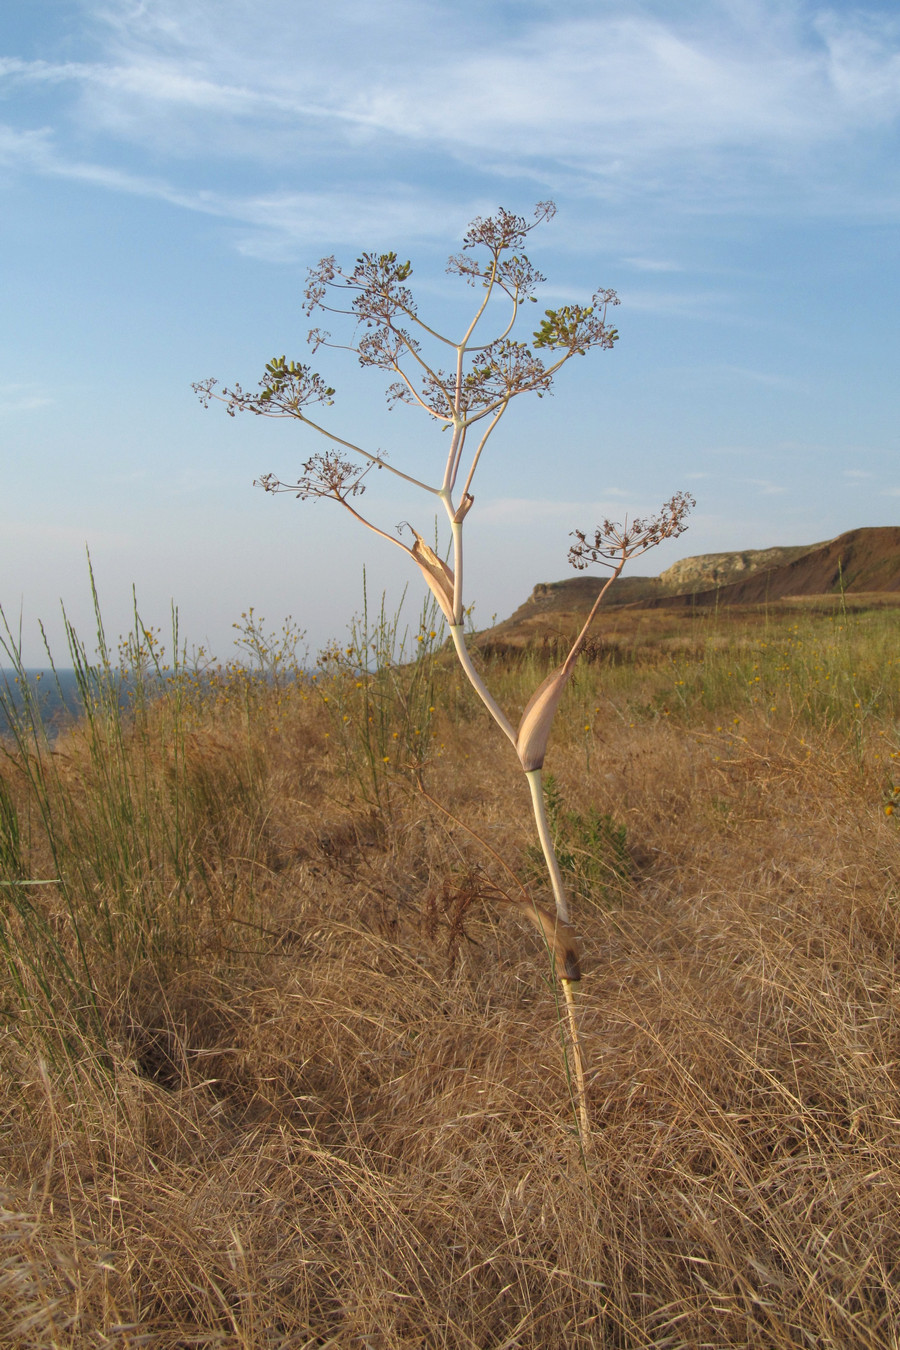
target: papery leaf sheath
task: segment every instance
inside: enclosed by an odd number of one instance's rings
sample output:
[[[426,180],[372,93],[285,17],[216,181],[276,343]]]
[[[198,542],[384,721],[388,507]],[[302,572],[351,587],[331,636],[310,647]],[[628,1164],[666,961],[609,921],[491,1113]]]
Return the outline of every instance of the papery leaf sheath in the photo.
[[[542,683],[525,708],[517,733],[516,747],[523,769],[527,772],[541,768],[543,764],[553,719],[561,697],[575,665],[570,656],[566,663],[552,672]]]
[[[555,915],[551,915],[536,905],[529,912],[533,922],[540,928],[554,956],[557,973],[564,980],[579,981],[581,977],[578,948],[573,931],[570,926]]]
[[[453,625],[454,575],[452,570],[417,533],[411,552],[429,587],[435,596],[448,622]]]

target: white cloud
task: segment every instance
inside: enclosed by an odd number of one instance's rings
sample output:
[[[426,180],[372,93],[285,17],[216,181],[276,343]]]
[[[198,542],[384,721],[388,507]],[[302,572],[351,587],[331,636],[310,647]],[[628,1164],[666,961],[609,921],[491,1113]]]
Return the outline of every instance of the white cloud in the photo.
[[[707,319],[726,318],[733,320],[734,296],[728,292],[707,290],[678,291],[650,290],[632,290],[626,286],[619,289],[620,298],[629,311],[657,314],[677,314],[683,317]]]
[[[741,480],[751,486],[755,487],[764,495],[782,495],[788,491],[787,487],[764,479],[746,478]]]
[[[310,6],[284,12],[270,25],[249,0],[110,0],[91,17],[100,59],[54,64],[11,57],[0,63],[0,77],[39,89],[71,84],[77,99],[70,112],[81,132],[148,146],[166,161],[194,157],[207,180],[216,161],[256,167],[279,164],[295,178],[311,163],[319,179],[352,160],[364,182],[401,160],[407,182],[429,176],[428,156],[438,152],[490,172],[533,176],[552,191],[557,184],[612,203],[664,194],[680,210],[728,210],[736,201],[762,211],[770,192],[804,210],[896,210],[899,193],[896,173],[878,175],[848,194],[845,179],[858,171],[852,148],[860,138],[895,130],[900,111],[900,28],[893,22],[763,0],[711,3],[674,12],[666,5],[573,7],[563,19],[556,8],[468,9],[428,0],[334,0],[327,13]],[[674,264],[637,257],[631,264],[649,271],[673,270]],[[837,157],[826,168],[821,153]]]
[[[238,226],[252,226],[252,233],[238,233],[237,249],[244,254],[278,262],[294,255],[295,247],[326,240],[330,243],[356,242],[362,235],[446,238],[448,216],[460,215],[459,207],[434,197],[426,191],[416,192],[401,184],[384,183],[379,191],[367,188],[302,192],[283,191],[242,196],[236,193],[181,188],[163,178],[146,176],[96,162],[68,159],[56,148],[50,130],[20,132],[0,123],[0,165],[25,167],[43,176],[64,178],[90,183],[109,190],[165,201],[185,209],[225,219]]]
[[[383,185],[379,192],[368,189],[299,193],[286,192],[230,201],[227,213],[235,220],[253,226],[253,232],[239,234],[237,249],[245,255],[273,261],[282,261],[295,255],[297,245],[325,240],[335,244],[356,243],[362,238],[429,237],[444,240],[447,235],[447,221],[459,214],[459,208],[433,196],[425,190],[417,193],[401,183]]]
[[[0,164],[11,166],[18,164],[39,164],[44,157],[51,152],[51,142],[52,132],[48,128],[20,131],[8,125],[0,124]]]
[[[20,384],[0,384],[0,415],[23,412],[30,412],[53,404],[55,400],[44,393],[38,392],[38,387]]]
[[[893,119],[900,113],[900,24],[896,16],[879,16],[858,10],[851,16],[827,10],[817,16],[816,27],[822,36],[827,54],[827,69],[830,82],[839,103],[854,120],[875,124]]]
[[[635,257],[627,257],[622,260],[637,270],[656,273],[670,273],[681,272],[685,270],[681,265],[670,261]]]
[[[336,119],[363,126],[375,125],[372,118],[337,106],[322,106],[294,94],[279,94],[267,88],[218,81],[182,69],[174,62],[147,57],[122,65],[105,65],[101,63],[63,63],[55,65],[43,60],[29,62],[0,57],[0,77],[21,85],[74,85],[98,100],[92,108],[108,130],[121,120],[123,130],[134,131],[129,102],[139,102],[162,111],[170,107],[187,116],[190,110],[228,115],[232,119],[269,117],[273,114],[286,114],[296,118]]]

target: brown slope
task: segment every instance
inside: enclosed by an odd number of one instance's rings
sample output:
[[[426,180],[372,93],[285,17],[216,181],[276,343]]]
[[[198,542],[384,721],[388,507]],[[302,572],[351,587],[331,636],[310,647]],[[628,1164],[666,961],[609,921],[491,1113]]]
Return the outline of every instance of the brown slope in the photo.
[[[594,575],[581,575],[550,583],[538,583],[530,596],[508,621],[538,612],[554,612],[558,610],[588,611],[608,578]],[[632,604],[672,592],[664,588],[659,577],[637,576],[625,576],[614,580],[604,600],[604,606]]]
[[[824,546],[817,543],[797,546],[773,546],[765,549],[698,555],[682,559],[657,576],[625,575],[613,581],[604,599],[604,608],[640,605],[657,598],[693,594],[707,590],[717,581],[720,590],[738,580],[745,581],[752,575],[793,561]],[[534,620],[538,615],[587,613],[607,579],[601,575],[582,575],[550,583],[538,583],[530,596],[511,616],[495,627],[505,628]]]
[[[900,591],[900,526],[862,528],[848,532],[786,564],[757,573],[741,581],[687,595],[650,598],[642,603],[645,608],[680,608],[705,605],[758,604],[789,597],[836,594],[842,590],[847,593]]]
[[[827,541],[816,541],[804,545],[786,546],[770,546],[766,548],[697,555],[679,560],[662,572],[658,578],[660,594],[684,594],[747,579],[752,574],[790,563],[810,552],[823,546]]]

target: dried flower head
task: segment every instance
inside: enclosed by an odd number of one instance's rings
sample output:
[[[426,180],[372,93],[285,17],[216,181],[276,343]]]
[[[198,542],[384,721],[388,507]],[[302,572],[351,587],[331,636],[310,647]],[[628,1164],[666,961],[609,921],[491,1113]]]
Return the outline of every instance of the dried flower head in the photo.
[[[654,517],[626,519],[623,524],[606,520],[595,531],[593,539],[589,540],[585,532],[576,529],[571,534],[578,542],[569,549],[569,561],[575,569],[584,570],[592,563],[612,568],[619,567],[622,562],[639,555],[667,539],[679,537],[687,528],[687,517],[696,503],[692,495],[685,492],[679,492],[672,497]]]
[[[303,464],[303,473],[295,483],[284,483],[271,473],[262,475],[255,483],[270,493],[291,492],[303,500],[314,498],[331,498],[345,503],[348,498],[364,494],[365,487],[362,481],[371,466],[363,467],[354,464],[333,450],[312,457]]]

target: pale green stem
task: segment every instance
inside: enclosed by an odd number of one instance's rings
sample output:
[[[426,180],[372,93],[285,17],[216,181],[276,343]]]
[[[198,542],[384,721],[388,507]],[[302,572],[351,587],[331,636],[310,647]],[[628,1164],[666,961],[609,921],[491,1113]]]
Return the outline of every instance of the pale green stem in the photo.
[[[440,490],[416,478],[401,471],[377,455],[365,450],[361,447],[338,436],[322,427],[303,414],[279,414],[270,414],[274,417],[287,416],[298,416],[298,420],[325,436],[355,453],[361,454],[366,460],[387,470],[392,474],[434,495],[439,495]]]
[[[541,769],[525,772],[531,793],[535,819],[560,921],[569,923],[568,905],[561,873],[552,840],[544,802]],[[577,1106],[582,1147],[587,1150],[590,1139],[590,1120],[586,1093],[584,1057],[579,1033],[574,995],[570,981],[562,977],[570,1039],[574,1060]],[[473,664],[465,642],[463,624],[450,624],[450,630],[457,656],[470,682],[498,725],[516,749],[516,732],[484,684]],[[455,553],[454,559],[457,568],[455,598],[461,597],[461,523],[453,522]],[[444,500],[449,512],[451,504],[448,495]]]
[[[531,793],[535,819],[545,860],[550,877],[559,920],[569,924],[568,904],[559,864],[553,844],[546,812],[542,782],[542,770],[538,768],[525,773]],[[562,975],[561,979],[566,1005],[570,1042],[573,1054],[576,1085],[576,1092],[582,1147],[587,1151],[590,1139],[590,1119],[587,1099],[585,1075],[585,1064],[579,1031],[573,983]]]
[[[469,493],[473,477],[479,462],[480,457],[488,439],[508,406],[509,401],[508,397],[498,409],[488,428],[484,434],[474,455],[462,494],[463,498]],[[455,485],[456,472],[454,472],[453,481]]]
[[[496,279],[498,255],[495,251],[492,263],[490,277],[486,285],[484,298],[476,314],[470,324],[462,340],[457,346],[458,351],[462,353],[466,350],[469,340],[485,311],[490,300]]]
[[[451,520],[454,514],[450,497],[452,486],[453,468],[459,453],[460,442],[464,435],[465,428],[457,421],[454,425],[442,486],[438,493],[442,498]]]
[[[516,734],[509,721],[484,684],[473,664],[465,643],[463,624],[450,624],[450,630],[457,656],[470,682],[495,721],[514,746],[516,745]]]
[[[454,621],[457,625],[462,626],[463,616],[462,611],[463,575],[462,522],[451,520],[451,529],[453,540],[454,562],[454,600],[453,605]]]
[[[569,923],[568,903],[558,861],[553,844],[546,812],[542,784],[542,770],[538,768],[525,772],[531,793],[534,814],[542,849],[550,877],[558,915],[563,922]]]

